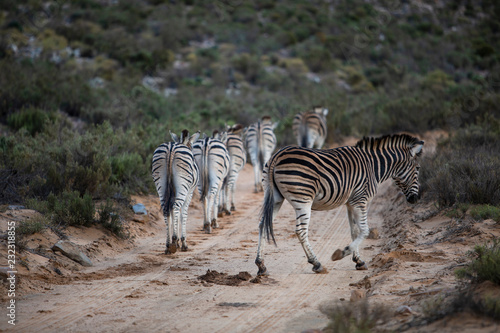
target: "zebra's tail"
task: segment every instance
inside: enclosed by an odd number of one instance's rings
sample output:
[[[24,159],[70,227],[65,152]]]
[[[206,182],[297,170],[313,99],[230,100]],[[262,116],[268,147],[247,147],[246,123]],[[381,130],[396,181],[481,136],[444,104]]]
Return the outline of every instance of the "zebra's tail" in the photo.
[[[166,166],[167,170],[165,182],[165,188],[163,196],[164,200],[163,207],[163,213],[165,217],[169,216],[171,211],[172,211],[175,200],[176,193],[172,176],[173,161],[172,160],[173,154],[171,154],[167,160],[167,164]]]
[[[201,168],[202,176],[200,180],[202,185],[201,190],[200,197],[200,201],[202,201],[206,198],[208,194],[209,183],[208,152],[208,144],[205,144],[203,148],[202,157]]]
[[[306,125],[305,124],[301,124],[300,128],[301,146],[302,147],[308,147],[308,129]]]
[[[274,186],[275,188],[274,179],[274,162],[272,157],[264,170],[264,180],[265,192],[262,210],[260,215],[260,219],[261,223],[259,225],[260,233],[264,235],[267,239],[269,243],[272,240],[275,245],[276,245],[273,228],[273,217],[275,201],[274,198]]]

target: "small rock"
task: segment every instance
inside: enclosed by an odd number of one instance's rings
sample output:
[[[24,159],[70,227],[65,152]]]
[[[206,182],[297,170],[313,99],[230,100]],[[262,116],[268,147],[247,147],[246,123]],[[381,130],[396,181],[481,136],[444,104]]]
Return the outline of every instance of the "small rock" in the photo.
[[[380,236],[379,232],[377,228],[371,228],[369,231],[369,236],[368,234],[367,239],[379,239],[380,237]]]
[[[361,300],[366,298],[366,290],[360,289],[356,289],[358,290],[352,290],[351,293],[350,301],[353,302]]]
[[[407,316],[412,314],[413,313],[412,309],[408,306],[404,305],[400,305],[396,310],[396,314],[403,315]]]
[[[147,215],[147,211],[145,206],[141,203],[138,203],[132,207],[134,211],[135,214],[142,214]]]
[[[61,240],[54,244],[52,248],[53,251],[60,251],[64,255],[69,258],[82,265],[89,267],[93,265],[89,258],[81,251],[77,245],[69,241]]]
[[[145,215],[140,214],[142,215],[137,215],[133,217],[133,221],[136,222],[141,223],[145,223],[148,221],[148,217],[149,216]]]
[[[25,206],[19,205],[9,205],[8,208],[10,210],[22,210],[26,209]]]

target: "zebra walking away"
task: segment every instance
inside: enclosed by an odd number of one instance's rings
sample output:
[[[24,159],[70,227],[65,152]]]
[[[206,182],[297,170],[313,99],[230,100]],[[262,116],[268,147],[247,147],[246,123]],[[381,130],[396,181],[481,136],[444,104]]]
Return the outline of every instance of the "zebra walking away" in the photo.
[[[368,204],[376,193],[378,185],[391,177],[405,195],[408,203],[415,203],[418,198],[419,189],[418,176],[420,167],[416,159],[421,153],[424,142],[405,134],[400,134],[375,138],[363,138],[355,146],[321,150],[287,146],[274,154],[264,170],[265,193],[259,228],[258,252],[255,262],[259,269],[258,275],[268,274],[263,259],[263,235],[275,242],[273,231],[273,220],[285,199],[294,207],[296,214],[296,234],[305,252],[309,263],[313,264],[313,271],[317,273],[326,273],[326,269],[319,262],[308,241],[308,228],[312,210],[330,210],[346,204],[351,232],[352,242],[342,250],[336,250],[332,256],[331,260],[339,260],[352,253],[352,258],[358,270],[367,269],[366,264],[361,260],[358,249],[359,245],[368,236],[367,213]]]
[[[218,204],[219,196],[224,180],[227,175],[229,168],[229,155],[225,145],[227,133],[219,134],[216,130],[212,137],[206,137],[193,143],[193,154],[200,171],[200,179],[198,185],[199,194],[204,207],[204,229],[206,233],[211,233],[211,227],[217,228]]]
[[[294,117],[292,127],[293,133],[297,140],[297,142],[300,147],[313,148],[321,149],[327,137],[327,128],[326,117],[328,113],[328,109],[320,107],[314,107],[313,110],[300,113]]]
[[[183,130],[180,137],[171,132],[172,142],[161,144],[154,152],[152,160],[152,175],[160,200],[166,226],[167,239],[165,254],[175,253],[179,245],[178,235],[180,232],[182,245],[181,250],[186,251],[188,247],[186,241],[186,223],[189,205],[199,177],[199,172],[191,150],[191,145],[199,138],[199,131],[190,137],[188,130]],[[170,235],[172,228],[172,238]]]
[[[262,171],[264,166],[270,158],[276,147],[276,137],[273,131],[279,123],[272,123],[270,116],[264,116],[262,119],[251,125],[245,130],[245,142],[246,148],[250,156],[250,159],[253,166],[254,172],[255,188],[254,192],[258,192],[263,190],[262,183]]]
[[[231,214],[231,211],[235,211],[234,196],[236,182],[240,172],[246,163],[246,152],[242,138],[243,126],[238,124],[231,127],[227,126],[227,137],[226,146],[230,157],[230,161],[228,174],[224,181],[223,188],[221,192],[221,207],[220,211],[229,215]],[[230,211],[228,208],[229,200],[231,201]]]

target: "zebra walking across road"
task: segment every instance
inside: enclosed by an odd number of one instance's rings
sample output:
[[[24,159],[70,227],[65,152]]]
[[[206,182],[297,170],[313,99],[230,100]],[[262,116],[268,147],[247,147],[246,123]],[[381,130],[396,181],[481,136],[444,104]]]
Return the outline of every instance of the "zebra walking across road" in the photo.
[[[175,253],[179,247],[179,242],[178,235],[180,232],[182,245],[181,250],[185,252],[188,248],[186,241],[186,223],[189,205],[191,201],[193,193],[199,178],[199,172],[191,150],[191,145],[199,138],[199,131],[190,137],[188,130],[183,130],[180,137],[170,132],[173,142],[161,144],[154,152],[152,160],[152,175],[160,200],[166,226],[167,237],[165,254]],[[170,235],[172,227],[172,238]],[[179,233],[179,226],[181,229]]]
[[[253,166],[254,172],[255,187],[254,192],[258,192],[263,190],[262,183],[262,171],[265,164],[270,158],[276,147],[277,140],[274,131],[278,123],[273,123],[269,116],[261,117],[263,118],[245,129],[245,145],[250,157],[251,162]]]
[[[235,211],[234,196],[236,182],[240,172],[246,163],[246,152],[242,138],[243,126],[238,124],[231,127],[227,126],[227,138],[226,145],[230,158],[230,162],[228,174],[224,181],[223,188],[221,194],[221,206],[220,213],[225,213],[230,215],[231,211]],[[229,199],[231,203],[230,210],[228,209]]]
[[[321,107],[314,107],[313,110],[300,113],[295,116],[293,120],[292,127],[293,133],[297,140],[297,144],[301,147],[321,149],[327,137],[327,126],[326,117],[328,113],[328,109]]]
[[[414,137],[404,134],[375,138],[363,138],[355,146],[321,150],[288,146],[275,153],[264,169],[264,178],[265,194],[259,228],[258,252],[255,262],[259,269],[258,275],[268,274],[263,259],[263,236],[275,241],[273,231],[273,220],[285,199],[294,207],[296,214],[296,234],[305,252],[309,263],[313,264],[313,271],[317,273],[327,273],[314,253],[308,239],[308,228],[312,210],[330,210],[346,204],[351,232],[352,242],[342,250],[338,249],[332,255],[332,260],[339,260],[352,253],[352,258],[358,270],[367,269],[366,264],[361,260],[358,249],[359,245],[368,236],[367,214],[368,204],[376,193],[378,185],[391,177],[405,195],[408,202],[413,203],[417,202],[419,191],[418,175],[420,167],[416,159],[421,153],[424,142]]]
[[[211,233],[211,227],[218,228],[217,220],[218,212],[218,202],[220,193],[224,180],[228,173],[229,169],[229,154],[226,148],[225,144],[227,137],[227,133],[219,134],[216,130],[212,137],[205,137],[197,141],[193,145],[193,155],[200,171],[200,179],[198,183],[198,187],[200,199],[203,203],[204,211],[204,221],[203,226],[206,233]]]

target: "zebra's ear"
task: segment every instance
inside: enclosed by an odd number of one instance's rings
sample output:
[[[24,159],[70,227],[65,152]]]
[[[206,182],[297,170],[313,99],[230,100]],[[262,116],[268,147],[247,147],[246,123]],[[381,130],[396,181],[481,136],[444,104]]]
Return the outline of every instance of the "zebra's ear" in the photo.
[[[169,130],[170,134],[170,135],[173,141],[178,143],[179,141],[179,137],[174,133],[170,131]]]
[[[225,144],[227,143],[227,137],[228,133],[226,132],[224,132],[220,134],[219,140]]]
[[[200,131],[197,132],[190,136],[188,140],[187,141],[187,145],[192,146],[193,143],[197,141],[200,135]]]
[[[323,110],[323,115],[326,117],[328,114],[329,110],[325,108],[323,108],[322,112]]]
[[[420,155],[422,152],[423,144],[424,146],[424,141],[418,141],[420,142],[416,142],[411,149],[411,153],[413,157],[416,156]]]
[[[274,130],[279,124],[279,122],[276,122],[272,124],[272,129]]]

